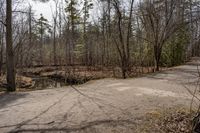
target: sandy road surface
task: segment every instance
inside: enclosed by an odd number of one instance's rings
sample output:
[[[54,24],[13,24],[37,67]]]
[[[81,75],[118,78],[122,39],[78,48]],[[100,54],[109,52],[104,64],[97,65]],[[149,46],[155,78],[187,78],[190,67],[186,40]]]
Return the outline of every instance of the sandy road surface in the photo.
[[[69,87],[60,88],[30,92],[6,94],[0,95],[0,133],[13,132],[22,132],[27,133],[36,132],[47,133],[51,132],[53,133],[62,132],[85,133],[108,133],[112,132],[127,133],[133,133],[136,124],[140,117],[141,116],[148,112],[158,108],[171,107],[178,105],[183,106],[189,106],[191,97],[184,86],[188,86],[191,89],[195,87],[191,84],[197,80],[197,70],[196,63],[176,67],[171,70],[155,74],[151,74],[138,78],[124,80],[118,79],[104,79],[95,81],[91,81],[83,85],[75,86],[75,88]]]

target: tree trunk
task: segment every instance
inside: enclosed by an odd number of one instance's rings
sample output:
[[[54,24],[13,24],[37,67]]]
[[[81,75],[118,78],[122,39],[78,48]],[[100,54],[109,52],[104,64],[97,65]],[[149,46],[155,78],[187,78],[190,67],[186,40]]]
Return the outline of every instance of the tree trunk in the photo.
[[[86,11],[87,13],[86,8],[85,6],[84,12],[85,14],[84,13],[83,27],[83,39],[85,47],[85,63],[86,67],[89,63],[87,62],[89,61],[88,56],[88,45],[87,41],[86,28],[86,19],[87,21],[86,14],[87,16]]]
[[[57,66],[57,45],[56,47],[57,43],[56,45],[57,41],[56,38],[57,24],[58,10],[57,11],[58,5],[58,1],[57,0],[53,1],[55,2],[55,15],[53,17],[54,22],[54,26],[53,30],[54,28],[53,35],[53,47],[54,61],[54,65]]]
[[[29,13],[28,16],[29,14],[28,18],[29,32],[29,46],[31,49],[32,45],[32,8],[30,5],[29,9]],[[30,58],[26,58],[25,60],[29,60],[31,63],[28,63],[32,65],[32,61],[31,62]],[[27,66],[27,63],[24,64]],[[28,55],[27,57],[29,57]],[[29,53],[28,54],[29,56]]]
[[[55,17],[54,20],[54,26],[53,39],[53,49],[54,59],[54,63],[55,67],[57,64],[57,60],[56,56],[57,58],[56,49],[56,27],[57,23]]]
[[[3,59],[3,46],[4,48],[3,44],[3,40],[4,36],[3,37],[4,33],[4,28],[2,25],[2,31],[0,31],[0,44],[1,48],[0,55],[0,77],[2,73]]]
[[[131,7],[129,16],[128,27],[127,40],[126,50],[127,54],[127,62],[129,66],[130,52],[130,45],[129,47],[130,43],[130,37],[132,30],[132,23],[131,25],[132,21],[132,16],[133,10],[134,0],[131,0]]]
[[[42,28],[43,30],[43,24],[41,20],[40,24],[41,28],[40,35],[41,33],[40,41],[41,45],[40,43],[40,64],[41,66],[44,65],[44,59],[43,61],[44,58],[43,57],[44,53],[43,55],[44,50],[43,47],[44,49],[43,44],[43,33]]]
[[[159,71],[160,70],[159,61],[156,60],[156,71]]]
[[[127,62],[125,58],[123,59],[122,60],[122,64],[121,68],[122,72],[122,78],[124,79],[128,78],[126,77],[127,67]]]
[[[161,53],[161,49],[156,46],[154,48],[155,64],[156,70],[157,71],[161,70],[160,69],[160,63]]]
[[[6,61],[7,65],[7,90],[10,91],[15,91],[16,89],[15,79],[15,75],[14,58],[14,53],[12,41],[12,0],[7,0],[6,3],[7,6],[6,11],[6,15],[7,13],[6,18],[6,55],[7,63]]]

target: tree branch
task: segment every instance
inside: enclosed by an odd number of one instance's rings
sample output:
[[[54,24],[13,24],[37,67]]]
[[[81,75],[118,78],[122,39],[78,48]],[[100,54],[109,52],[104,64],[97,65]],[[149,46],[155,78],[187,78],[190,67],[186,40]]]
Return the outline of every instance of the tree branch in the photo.
[[[22,11],[18,11],[16,10],[11,12],[15,13],[19,13],[28,14],[30,12]]]
[[[0,19],[0,23],[2,23],[5,27],[6,25],[6,23],[1,20]]]

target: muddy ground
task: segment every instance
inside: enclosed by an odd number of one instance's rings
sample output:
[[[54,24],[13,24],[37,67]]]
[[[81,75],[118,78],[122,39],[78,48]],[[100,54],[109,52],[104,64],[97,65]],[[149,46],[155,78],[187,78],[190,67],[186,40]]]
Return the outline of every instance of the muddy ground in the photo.
[[[16,82],[17,86],[17,91],[31,91],[55,88],[72,85],[76,85],[83,84],[89,81],[94,80],[108,78],[121,78],[121,69],[117,67],[107,67],[89,66],[91,67],[84,66],[80,66],[76,65],[78,66],[45,66],[41,67],[23,68],[17,68]],[[136,66],[131,69],[127,75],[130,78],[136,77],[141,75],[143,74],[152,73],[153,71],[153,67],[138,67]],[[0,92],[6,90],[6,75],[2,75],[4,76],[0,76]],[[164,69],[166,68],[161,68]]]

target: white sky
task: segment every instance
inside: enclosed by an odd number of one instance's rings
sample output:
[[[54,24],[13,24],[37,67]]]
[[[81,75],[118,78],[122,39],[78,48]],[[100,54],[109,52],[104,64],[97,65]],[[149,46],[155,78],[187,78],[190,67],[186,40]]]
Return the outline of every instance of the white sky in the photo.
[[[29,3],[31,4],[36,16],[36,18],[40,17],[40,14],[44,14],[43,15],[50,23],[52,20],[52,9],[54,12],[55,6],[55,5],[53,1],[51,0],[50,1],[45,3],[40,2],[36,1],[38,2],[32,0],[28,0]],[[91,15],[92,13],[91,19],[96,17],[101,14],[97,11],[99,10],[92,10],[92,11]],[[97,0],[94,0],[95,4],[94,2],[95,7],[93,8],[98,8],[98,4],[99,5]],[[129,0],[123,0],[125,3]],[[60,0],[58,1],[63,1],[63,3],[65,3],[64,0]],[[136,3],[139,0],[135,0]]]
[[[43,15],[47,20],[48,18],[49,23],[52,19],[52,10],[54,11],[55,8],[54,7],[55,5],[53,1],[47,2],[46,3],[31,1],[33,0],[28,0],[31,5],[32,5],[33,11],[34,11],[37,18],[40,17],[40,14],[44,14]]]
[[[30,3],[31,4],[34,12],[36,16],[34,17],[39,18],[41,13],[42,15],[43,13],[43,15],[50,23],[52,20],[52,10],[55,11],[55,2],[54,4],[53,0],[49,0],[51,1],[45,3],[31,0],[27,0],[29,4]],[[97,11],[99,10],[92,10],[91,13],[92,11],[91,15],[91,19],[96,18],[97,18],[98,14],[99,15],[101,14]],[[98,1],[96,0],[94,0],[94,7],[95,5],[94,9],[97,8],[98,8]],[[63,1],[64,4],[65,2],[65,0],[58,0],[61,1],[59,2]]]

